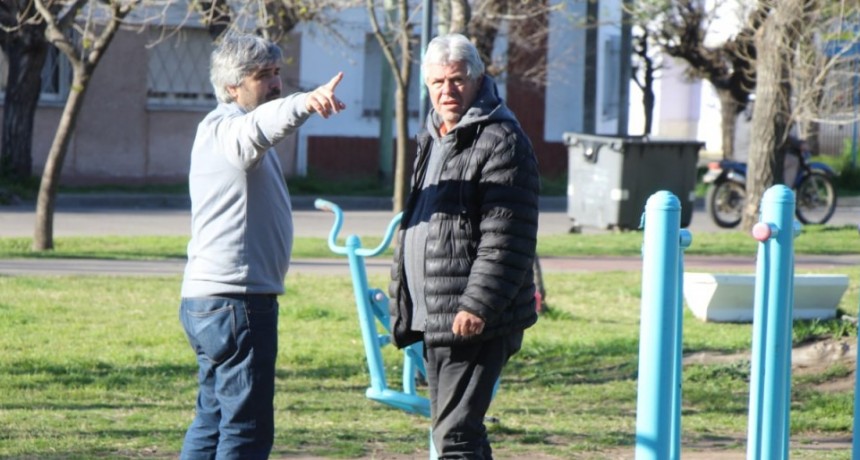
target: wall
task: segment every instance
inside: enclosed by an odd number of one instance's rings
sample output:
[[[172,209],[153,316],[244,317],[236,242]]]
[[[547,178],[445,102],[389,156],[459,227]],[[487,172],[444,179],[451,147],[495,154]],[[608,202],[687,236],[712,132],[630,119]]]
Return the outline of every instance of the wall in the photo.
[[[116,183],[121,184],[185,182],[190,151],[197,125],[210,108],[148,107],[147,102],[147,36],[134,30],[119,33],[96,70],[67,153],[61,181],[66,184]],[[353,8],[339,13],[341,41],[313,25],[303,25],[295,32],[286,48],[290,64],[283,68],[284,80],[298,90],[310,90],[326,82],[340,70],[346,74],[336,93],[347,105],[347,111],[327,120],[314,116],[294,135],[279,146],[278,150],[286,175],[304,175],[309,171],[327,177],[374,176],[378,171],[379,119],[362,112],[363,78],[379,78],[379,71],[364,68],[364,51],[369,27],[365,8]],[[561,177],[567,172],[567,152],[562,140],[563,132],[578,130],[582,126],[583,82],[586,77],[580,57],[584,52],[583,31],[575,26],[582,9],[581,2],[568,1],[568,11],[558,11],[542,21],[550,26],[550,35],[539,47],[540,53],[546,53],[551,63],[547,87],[535,88],[511,78],[500,78],[500,90],[515,113],[535,146],[542,174],[548,177]],[[40,176],[62,110],[60,106],[41,105],[35,119],[34,173]],[[511,67],[530,65],[530,50],[507,49],[516,60]],[[418,118],[411,118],[409,124],[410,158],[413,154],[412,142],[418,130]],[[601,12],[619,5],[618,0],[606,0],[601,3]],[[604,26],[600,33],[609,35],[616,27]],[[505,51],[506,43],[502,39],[499,52]]]
[[[117,35],[94,73],[78,118],[76,129],[69,144],[62,171],[61,182],[69,185],[92,184],[133,184],[180,183],[186,181],[191,148],[198,124],[211,108],[150,108],[147,104],[147,68],[146,53],[147,35],[129,31],[121,31]],[[33,164],[34,175],[41,176],[63,109],[60,105],[40,104],[34,121]],[[295,155],[295,136],[278,146],[278,152],[287,175],[294,173]],[[285,67],[283,73],[286,81],[295,81],[299,68],[297,63],[290,67]],[[300,40],[297,36],[296,43],[300,47]]]

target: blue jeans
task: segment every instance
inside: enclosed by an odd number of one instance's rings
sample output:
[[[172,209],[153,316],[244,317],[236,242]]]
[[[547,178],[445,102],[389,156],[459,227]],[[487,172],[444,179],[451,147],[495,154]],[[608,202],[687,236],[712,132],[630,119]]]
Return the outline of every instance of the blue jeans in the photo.
[[[274,434],[274,413],[273,406],[277,336],[278,304],[276,295],[228,295],[199,298],[182,298],[179,316],[190,343],[197,356],[199,388],[195,418],[187,430],[180,458],[184,460],[211,459],[267,459],[272,447]]]

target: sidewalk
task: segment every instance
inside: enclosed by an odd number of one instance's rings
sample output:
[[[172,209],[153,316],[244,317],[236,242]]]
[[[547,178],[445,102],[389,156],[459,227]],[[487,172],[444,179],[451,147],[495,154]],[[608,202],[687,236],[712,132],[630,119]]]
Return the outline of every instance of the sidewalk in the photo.
[[[0,276],[91,275],[118,276],[181,276],[186,262],[182,259],[150,261],[91,259],[60,259],[39,258],[35,259],[0,259]],[[591,256],[587,257],[540,257],[540,264],[544,273],[570,273],[624,271],[638,271],[642,269],[642,261],[640,257]],[[684,256],[685,271],[733,272],[754,273],[756,268],[755,258],[734,256]],[[292,259],[290,272],[305,275],[332,275],[351,276],[346,258],[325,259]],[[836,270],[860,265],[860,255],[829,256],[797,255],[794,260],[797,273],[820,270]],[[386,258],[372,258],[364,260],[368,275],[386,275],[390,273],[391,260]]]
[[[54,221],[55,237],[113,235],[188,236],[190,221],[187,197],[179,195],[123,194],[80,194],[76,195],[60,195]],[[43,275],[93,274],[159,276],[182,275],[185,260],[141,261],[41,259],[0,260],[0,275]],[[374,235],[382,233],[393,215],[390,210],[390,197],[325,197],[341,206],[346,211],[341,234]],[[566,273],[621,270],[633,271],[642,269],[641,257],[541,257],[541,266],[545,273],[562,272]],[[332,215],[313,208],[314,197],[293,196],[295,236],[300,237],[326,237],[332,226]],[[13,206],[0,206],[0,237],[31,237],[34,227],[34,208],[30,203]],[[563,196],[541,198],[539,235],[567,233],[571,222],[566,210],[567,199]],[[728,271],[755,272],[755,257],[686,256],[684,262],[686,271]],[[291,273],[350,275],[346,258],[308,260],[292,259]],[[798,272],[822,269],[835,269],[860,265],[860,255],[830,256],[798,256],[795,261]],[[840,199],[840,206],[831,222],[835,225],[855,225],[860,222],[860,198]],[[696,208],[690,228],[693,233],[731,231],[716,228],[702,209]],[[387,274],[391,262],[380,258],[366,259],[366,268],[370,274]],[[587,229],[589,233],[606,232],[599,229]]]

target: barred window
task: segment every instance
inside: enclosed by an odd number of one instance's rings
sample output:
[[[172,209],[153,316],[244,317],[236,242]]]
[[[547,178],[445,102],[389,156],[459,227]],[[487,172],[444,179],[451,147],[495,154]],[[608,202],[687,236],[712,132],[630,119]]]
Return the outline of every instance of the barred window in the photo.
[[[148,48],[148,106],[153,107],[190,107],[208,109],[215,105],[216,100],[209,78],[209,57],[213,46],[210,38],[205,29],[184,28],[169,36],[157,40],[153,38],[154,45]]]

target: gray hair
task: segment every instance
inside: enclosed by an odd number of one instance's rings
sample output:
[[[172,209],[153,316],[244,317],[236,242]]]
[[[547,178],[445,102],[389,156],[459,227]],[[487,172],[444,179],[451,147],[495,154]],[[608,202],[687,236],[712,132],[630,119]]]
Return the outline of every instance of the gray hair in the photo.
[[[473,80],[480,78],[483,74],[485,70],[484,64],[480,57],[476,47],[464,36],[460,34],[454,33],[452,34],[438,36],[431,40],[427,47],[422,63],[422,71],[427,75],[426,68],[429,65],[447,65],[456,62],[465,62],[467,67],[467,76]]]
[[[221,42],[211,54],[210,79],[218,101],[224,103],[232,103],[233,99],[225,88],[229,86],[239,86],[245,77],[262,67],[280,62],[282,55],[282,50],[275,44],[270,41],[258,36],[247,34],[229,34],[224,36]]]

